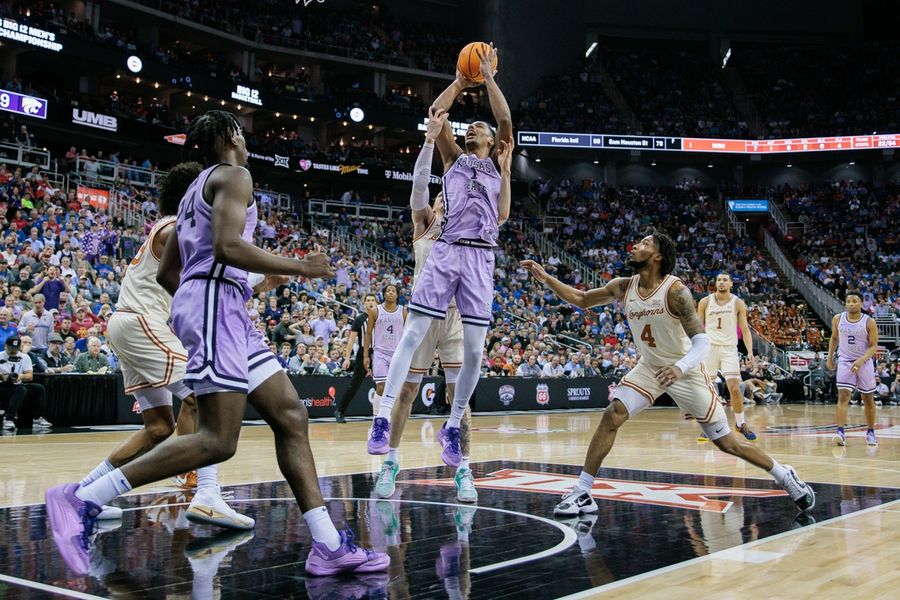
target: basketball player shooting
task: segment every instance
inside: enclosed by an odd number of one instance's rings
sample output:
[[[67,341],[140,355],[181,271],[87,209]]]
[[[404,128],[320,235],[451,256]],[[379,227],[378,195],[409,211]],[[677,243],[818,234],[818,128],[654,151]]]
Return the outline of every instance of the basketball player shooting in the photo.
[[[554,511],[555,515],[566,516],[598,512],[598,507],[591,494],[596,474],[613,446],[618,430],[626,421],[651,405],[662,393],[668,393],[680,408],[697,422],[712,442],[722,451],[740,458],[770,473],[801,510],[808,511],[816,504],[814,490],[799,478],[792,467],[780,465],[756,446],[737,437],[730,428],[717,394],[703,366],[703,361],[709,351],[710,343],[696,310],[691,292],[678,278],[670,274],[676,263],[676,246],[669,236],[658,232],[644,238],[635,245],[628,263],[638,274],[628,278],[615,278],[604,287],[583,291],[564,284],[548,274],[540,264],[528,259],[519,263],[536,279],[546,285],[561,299],[582,309],[623,301],[625,314],[640,356],[638,364],[624,376],[613,395],[589,446],[583,470],[573,490],[564,495]]]
[[[493,292],[494,248],[497,242],[499,225],[509,217],[509,199],[501,200],[500,155],[512,151],[512,124],[509,106],[494,78],[497,50],[490,46],[487,56],[480,55],[480,69],[497,125],[497,131],[483,120],[470,124],[466,132],[464,149],[457,144],[450,124],[445,121],[435,141],[443,164],[444,213],[440,232],[417,282],[410,303],[410,315],[390,367],[383,397],[369,437],[368,450],[371,455],[388,453],[392,407],[409,371],[413,356],[428,332],[433,319],[446,319],[450,300],[455,298],[463,326],[463,355],[449,420],[441,428],[438,437],[443,448],[442,458],[447,465],[457,467],[462,459],[460,444],[460,424],[479,377],[482,352],[490,321]],[[456,79],[434,102],[429,112],[429,118],[438,118],[449,109],[462,90],[477,84],[457,73]]]

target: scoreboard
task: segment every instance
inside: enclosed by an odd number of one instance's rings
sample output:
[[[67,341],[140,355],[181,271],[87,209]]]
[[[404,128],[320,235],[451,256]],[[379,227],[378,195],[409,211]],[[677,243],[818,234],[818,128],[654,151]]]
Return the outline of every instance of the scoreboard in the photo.
[[[900,147],[900,134],[882,134],[758,140],[747,140],[624,135],[606,134],[539,132],[519,131],[518,136],[518,145],[540,147],[594,149],[615,149],[743,154],[764,154],[876,149],[888,149]]]

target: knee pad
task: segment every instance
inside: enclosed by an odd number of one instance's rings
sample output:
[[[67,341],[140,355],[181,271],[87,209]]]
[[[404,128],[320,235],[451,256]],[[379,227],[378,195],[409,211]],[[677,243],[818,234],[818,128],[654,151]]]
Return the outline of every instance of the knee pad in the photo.
[[[178,381],[180,382],[173,383],[167,386],[167,389],[177,398],[181,401],[184,401],[188,397],[193,395],[192,390],[182,381]]]

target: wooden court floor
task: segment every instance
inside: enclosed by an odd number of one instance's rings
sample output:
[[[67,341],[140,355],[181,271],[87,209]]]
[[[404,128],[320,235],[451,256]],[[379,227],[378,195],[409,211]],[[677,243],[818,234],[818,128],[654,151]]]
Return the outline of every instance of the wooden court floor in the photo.
[[[667,544],[684,556],[665,567],[632,575],[598,578],[589,588],[568,597],[679,598],[694,600],[701,594],[721,598],[900,598],[900,535],[900,471],[900,409],[887,407],[878,409],[879,447],[866,447],[863,430],[849,432],[846,449],[833,446],[830,432],[820,428],[834,422],[833,405],[787,405],[747,407],[748,422],[760,435],[759,445],[780,462],[792,465],[805,481],[833,485],[836,510],[817,522],[807,521],[779,533],[765,532],[748,517],[738,524],[737,539],[727,525],[717,529],[709,520],[676,517],[678,527],[661,518],[655,535],[646,537],[649,544]],[[604,467],[613,470],[612,480],[627,472],[640,472],[648,481],[661,480],[654,473],[667,474],[668,479],[698,474],[715,487],[727,479],[771,481],[768,475],[705,444],[696,443],[697,425],[683,420],[677,408],[647,410],[623,427]],[[475,415],[472,461],[531,465],[530,469],[577,475],[586,447],[601,416],[601,411]],[[87,430],[76,433],[0,437],[0,508],[42,503],[46,487],[79,479],[114,447],[128,432]],[[320,477],[376,472],[382,459],[366,454],[365,443],[368,421],[346,423],[318,422],[311,423],[311,437]],[[263,426],[245,426],[236,457],[219,468],[223,486],[280,481],[270,430]],[[436,436],[441,417],[410,419],[400,451],[401,470],[441,465]],[[604,511],[589,533],[602,548],[605,530],[616,524],[604,522]],[[133,495],[173,490],[167,482],[133,491]],[[643,500],[632,505],[613,500],[617,512],[643,510]],[[850,424],[865,424],[861,407],[850,407]],[[783,499],[770,510],[795,514],[794,506]],[[388,597],[433,597],[412,592],[397,593],[394,585]],[[672,536],[691,538],[685,543],[697,551],[684,551],[683,540],[671,540]],[[488,509],[490,496],[483,491],[480,505]],[[448,502],[455,502],[451,488],[446,488]],[[676,515],[697,513],[676,507]],[[554,597],[545,590],[534,597]],[[474,591],[472,597],[491,597]],[[434,597],[446,597],[442,589]],[[738,493],[734,505],[741,507]]]

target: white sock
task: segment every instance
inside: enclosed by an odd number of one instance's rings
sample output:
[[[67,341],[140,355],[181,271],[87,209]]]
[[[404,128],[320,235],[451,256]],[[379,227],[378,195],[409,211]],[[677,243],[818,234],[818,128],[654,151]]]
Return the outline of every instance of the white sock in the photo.
[[[595,478],[594,476],[582,470],[579,477],[579,481],[574,486],[582,491],[590,493],[594,482]]]
[[[333,551],[340,547],[341,541],[340,536],[331,519],[325,506],[321,506],[310,510],[304,513],[303,516],[314,540],[318,542],[324,543],[329,550]]]
[[[744,413],[742,412],[735,412],[735,424],[737,428],[740,428],[745,422]]]
[[[465,456],[464,455],[461,459],[460,463],[458,466],[457,471],[461,470],[462,469],[469,469],[469,457]]]
[[[373,398],[373,414],[377,417],[383,417],[390,421],[391,413],[390,415],[392,406],[385,412],[388,414],[385,414],[383,396],[376,393]]]
[[[447,426],[458,428],[480,377],[481,360],[488,327],[463,323],[463,344],[464,348],[462,364],[460,368],[456,384],[455,393]]]
[[[79,485],[82,487],[86,486],[99,478],[115,469],[115,467],[107,460],[105,460],[96,467],[86,476],[80,481]]]
[[[89,501],[99,506],[106,505],[115,498],[133,489],[120,469],[118,468],[102,476],[87,486],[78,488],[75,493],[78,498],[85,501]]]
[[[782,484],[784,480],[788,473],[787,469],[776,461],[773,460],[773,468],[768,472],[773,476],[777,483]]]
[[[399,455],[398,457],[399,452],[398,448],[389,448],[387,455],[386,461],[390,461],[399,466]]]
[[[217,495],[221,495],[221,491],[218,484],[217,473],[217,465],[209,465],[211,466],[202,467],[197,470],[197,490],[200,491],[207,490],[213,492]]]

